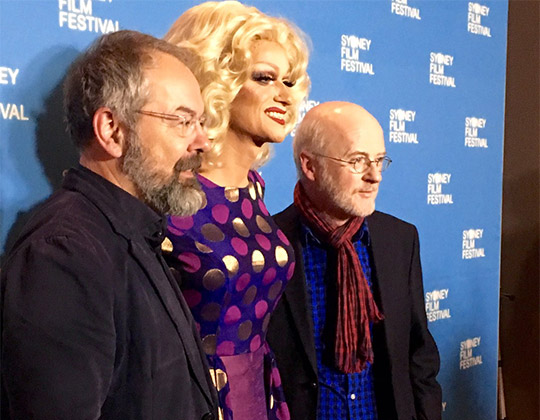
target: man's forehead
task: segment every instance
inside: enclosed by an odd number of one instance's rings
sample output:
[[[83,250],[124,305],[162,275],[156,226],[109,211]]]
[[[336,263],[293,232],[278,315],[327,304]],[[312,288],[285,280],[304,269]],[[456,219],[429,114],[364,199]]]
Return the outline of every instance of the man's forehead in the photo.
[[[334,150],[342,155],[348,153],[361,152],[371,154],[385,153],[384,138],[382,129],[378,123],[373,117],[369,119],[353,120],[347,120],[348,124],[343,124],[343,121],[337,120],[329,121],[326,127],[327,131],[325,148],[328,150]]]
[[[203,104],[199,85],[195,77],[189,69],[177,57],[161,52],[153,53],[154,59],[152,65],[146,68],[144,72],[149,94],[149,99],[162,102],[166,102],[171,109],[182,106],[187,107],[194,110],[197,114],[202,112]]]
[[[159,51],[150,53],[152,58],[150,62],[146,64],[143,70],[145,76],[153,81],[158,82],[163,78],[166,77],[170,79],[176,79],[179,81],[193,82],[198,83],[192,73],[180,59],[170,54]]]

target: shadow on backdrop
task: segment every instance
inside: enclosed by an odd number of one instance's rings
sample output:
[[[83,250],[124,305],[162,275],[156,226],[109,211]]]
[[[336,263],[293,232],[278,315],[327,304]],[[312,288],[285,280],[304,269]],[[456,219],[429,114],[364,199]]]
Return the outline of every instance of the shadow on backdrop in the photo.
[[[36,96],[43,88],[42,83],[43,78],[39,73],[56,71],[63,76],[60,80],[44,97],[43,106],[38,106],[39,110],[30,113],[35,122],[35,153],[46,180],[55,192],[61,185],[64,171],[78,163],[79,158],[77,150],[67,133],[63,110],[63,96],[62,87],[66,71],[69,66],[80,53],[72,47],[57,47],[36,58],[27,68],[36,69],[37,73],[33,78],[36,82],[29,88],[24,97]],[[27,211],[18,211],[15,220],[9,229],[1,259],[2,264],[15,243],[22,229],[41,202],[36,202]],[[9,158],[30,185],[30,191],[35,191],[40,188],[28,168],[29,163],[24,153],[9,152],[8,147]],[[22,139],[12,139],[12,144],[15,144]],[[48,57],[45,61],[42,56]],[[24,139],[28,143],[30,139]]]

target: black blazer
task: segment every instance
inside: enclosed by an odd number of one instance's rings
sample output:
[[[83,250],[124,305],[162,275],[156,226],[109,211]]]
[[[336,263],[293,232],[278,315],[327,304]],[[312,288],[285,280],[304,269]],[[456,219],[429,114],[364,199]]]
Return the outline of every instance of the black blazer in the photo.
[[[417,231],[414,226],[384,213],[376,212],[366,218],[369,228],[374,265],[372,269],[374,296],[385,317],[384,321],[373,326],[374,368],[375,388],[379,420],[441,420],[441,389],[436,379],[440,363],[437,347],[427,327]],[[293,204],[273,218],[294,245],[297,263],[294,274],[272,316],[267,336],[269,343],[275,354],[292,420],[316,420],[318,392],[317,366],[313,330],[313,323],[305,281],[300,234],[300,217],[297,209]]]
[[[62,189],[51,197],[27,225],[2,271],[2,292],[1,296],[2,336],[1,380],[2,386],[2,419],[23,420],[110,420],[217,420],[217,395],[211,381],[191,314],[159,251],[163,231],[162,218],[129,194],[84,168],[67,173]]]

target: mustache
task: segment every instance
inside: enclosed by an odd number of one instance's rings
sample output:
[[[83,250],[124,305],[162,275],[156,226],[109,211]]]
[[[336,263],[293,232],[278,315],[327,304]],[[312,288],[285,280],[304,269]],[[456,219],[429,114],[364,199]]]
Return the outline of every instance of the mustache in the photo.
[[[188,157],[184,158],[180,158],[177,162],[174,167],[174,172],[178,173],[189,170],[196,171],[201,167],[202,161],[202,155],[198,151],[195,155]]]

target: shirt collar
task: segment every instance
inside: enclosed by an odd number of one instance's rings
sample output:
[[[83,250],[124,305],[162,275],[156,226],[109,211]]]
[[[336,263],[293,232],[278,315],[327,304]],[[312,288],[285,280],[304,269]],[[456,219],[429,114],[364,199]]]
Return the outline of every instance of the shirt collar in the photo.
[[[353,235],[352,240],[353,243],[360,241],[366,246],[370,246],[371,241],[370,236],[367,219],[365,218],[359,230]],[[302,221],[301,224],[301,228],[303,244],[304,245],[307,243],[308,239],[313,242],[317,244],[322,246],[322,243],[313,232],[311,228]]]
[[[166,227],[166,219],[140,200],[96,173],[80,165],[76,168],[69,169],[64,178],[63,188],[80,192],[98,207],[109,220],[115,230],[128,238],[142,235],[152,248],[159,248],[163,240]]]

